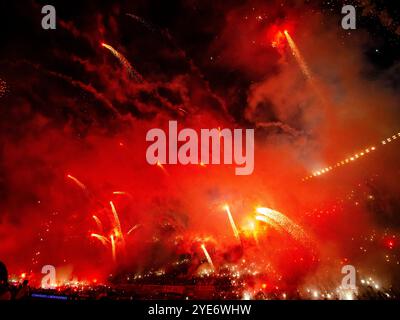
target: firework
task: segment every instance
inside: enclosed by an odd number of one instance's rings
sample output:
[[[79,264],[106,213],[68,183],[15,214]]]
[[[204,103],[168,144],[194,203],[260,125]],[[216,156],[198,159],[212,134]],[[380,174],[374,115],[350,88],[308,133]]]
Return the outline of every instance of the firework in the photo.
[[[97,234],[93,233],[92,232],[91,237],[93,237],[99,240],[103,245],[107,246],[107,245],[109,242],[109,240],[105,237],[104,236]]]
[[[304,242],[307,238],[305,233],[302,228],[289,219],[288,217],[278,211],[263,207],[260,207],[255,210],[258,214],[258,221],[264,221],[260,219],[260,215],[266,217],[269,224],[273,225],[274,223],[288,233],[295,239],[299,241]]]
[[[240,240],[239,233],[235,223],[229,207],[228,205],[225,205],[224,208],[228,216],[229,221],[231,225],[234,235],[236,239]]]
[[[168,30],[161,29],[161,28],[147,21],[143,18],[134,14],[128,13],[126,15],[144,26],[147,29],[153,33],[158,33],[167,39],[171,42],[176,46],[176,44],[173,38],[169,32],[168,31]]]
[[[103,226],[102,223],[99,218],[95,215],[92,216],[92,217],[96,223],[99,229],[99,230],[103,230]]]
[[[263,215],[257,215],[255,218],[256,220],[264,223],[268,225],[277,230],[281,230],[280,226],[272,220],[269,218]]]
[[[215,268],[212,260],[211,257],[208,252],[204,244],[201,244],[201,247],[208,262],[210,266],[211,266],[213,271],[215,271]]]
[[[116,245],[114,237],[114,235],[110,235],[111,244],[112,256],[113,261],[116,262]]]
[[[256,225],[252,220],[249,224],[249,230],[250,230],[257,245],[259,244]]]
[[[318,97],[322,104],[322,106],[327,113],[329,110],[327,107],[328,103],[325,97],[315,79],[311,71],[299,49],[287,30],[285,30],[284,33],[292,53],[302,72],[305,77],[308,81],[312,89]]]
[[[64,74],[49,70],[46,69],[39,65],[27,62],[23,62],[28,64],[37,70],[51,76],[62,80],[67,82],[71,85],[80,89],[90,94],[97,100],[107,107],[110,110],[114,113],[119,116],[120,114],[119,112],[107,98],[101,93],[96,90],[92,85],[88,85],[82,82],[83,81],[76,80],[71,77]]]
[[[284,33],[285,36],[291,49],[292,53],[300,67],[303,73],[307,79],[312,80],[313,78],[312,74],[297,46],[287,30],[285,30]]]
[[[3,80],[0,77],[0,98],[4,96],[8,91],[7,83]]]
[[[127,16],[133,19],[138,22],[144,26],[150,31],[154,33],[159,29],[152,24],[141,17],[134,14],[128,13],[126,13],[126,17]]]
[[[87,189],[85,185],[76,178],[73,176],[68,174],[67,177],[73,181],[75,182],[75,184],[79,186],[83,191],[87,192]]]
[[[304,181],[323,175],[333,170],[346,165],[354,162],[372,153],[377,150],[376,146],[372,145],[372,146],[365,148],[361,151],[357,152],[350,156],[337,162],[337,163],[318,170],[317,170],[310,175],[301,179]],[[400,139],[400,132],[386,138],[382,140],[380,143],[381,146],[384,146],[398,139]]]
[[[112,201],[110,201],[110,204],[113,215],[115,228],[114,230],[116,237],[120,237],[123,244],[125,243],[124,238],[120,222],[118,214],[114,205]]]
[[[169,175],[167,171],[163,165],[160,161],[157,161],[156,165],[168,176]]]
[[[120,62],[124,68],[128,71],[129,75],[133,77],[136,81],[141,83],[145,81],[144,80],[142,76],[138,73],[124,56],[110,45],[106,44],[107,43],[102,43],[101,45],[112,53]]]

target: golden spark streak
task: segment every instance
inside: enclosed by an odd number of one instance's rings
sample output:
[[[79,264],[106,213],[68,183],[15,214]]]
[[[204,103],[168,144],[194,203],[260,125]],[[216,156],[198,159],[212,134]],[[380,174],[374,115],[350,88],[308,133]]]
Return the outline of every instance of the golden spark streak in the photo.
[[[76,183],[82,190],[87,191],[87,189],[85,185],[76,178],[73,176],[68,174],[67,177]]]
[[[299,241],[304,242],[307,238],[306,234],[301,227],[296,224],[286,216],[278,211],[263,207],[256,208],[257,213],[267,218],[269,222],[272,226],[271,221],[275,223],[280,227],[291,235],[295,239]],[[259,217],[258,220],[262,221]]]
[[[107,243],[109,243],[109,240],[105,237],[101,235],[93,233],[92,232],[91,237],[93,237],[99,240],[103,245],[107,246]]]
[[[132,232],[136,230],[136,229],[140,227],[140,224],[138,224],[134,226],[127,232],[127,236],[128,235]]]
[[[117,231],[117,232],[116,236],[121,238],[121,240],[123,244],[123,246],[125,242],[121,226],[119,217],[115,207],[112,201],[110,201],[110,204],[113,215],[114,220],[115,228]]]
[[[114,235],[110,235],[111,244],[112,256],[113,261],[116,262],[116,245],[114,237]]]
[[[215,268],[212,260],[211,257],[208,252],[204,244],[201,244],[201,247],[203,251],[208,262],[212,268],[213,271],[215,271]]]
[[[103,226],[101,220],[95,215],[92,216],[92,217],[96,223],[96,224],[101,231],[103,230]]]
[[[240,240],[239,233],[235,223],[229,207],[228,205],[225,205],[224,208],[227,213],[229,221],[231,225],[234,235],[236,239]]]
[[[303,73],[306,77],[307,79],[312,80],[313,78],[312,74],[303,57],[300,51],[294,41],[286,29],[284,33],[290,47],[292,51],[292,53],[299,65]]]
[[[133,76],[138,82],[142,82],[144,81],[142,76],[138,73],[124,56],[114,48],[112,46],[105,43],[102,43],[101,45],[112,53],[120,62],[126,69],[128,71],[129,75]]]

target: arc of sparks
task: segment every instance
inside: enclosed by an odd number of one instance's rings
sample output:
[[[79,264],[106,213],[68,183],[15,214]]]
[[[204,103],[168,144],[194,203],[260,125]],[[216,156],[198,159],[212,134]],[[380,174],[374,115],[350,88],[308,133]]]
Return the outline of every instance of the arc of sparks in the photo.
[[[93,237],[99,240],[103,245],[107,246],[108,242],[109,243],[111,242],[105,237],[101,235],[94,233],[93,234],[92,232],[91,237]]]
[[[87,191],[87,187],[80,181],[75,177],[69,174],[66,176],[70,179],[84,191],[86,192]]]
[[[112,53],[120,62],[123,67],[127,70],[129,75],[133,77],[136,81],[141,83],[145,81],[144,80],[143,78],[139,73],[130,63],[126,58],[126,57],[110,45],[103,42],[101,45]]]
[[[290,234],[296,240],[304,243],[307,239],[306,233],[304,231],[300,226],[295,223],[285,215],[275,210],[268,208],[260,207],[255,210],[260,215],[256,217],[257,220],[265,222],[273,226],[275,224]],[[262,219],[263,216],[267,219]]]

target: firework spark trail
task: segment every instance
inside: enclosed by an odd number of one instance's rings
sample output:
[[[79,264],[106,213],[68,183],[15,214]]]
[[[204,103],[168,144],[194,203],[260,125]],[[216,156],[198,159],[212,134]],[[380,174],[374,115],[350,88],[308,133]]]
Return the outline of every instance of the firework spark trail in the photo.
[[[169,174],[163,165],[160,161],[157,161],[156,165],[163,171],[165,175],[169,176]]]
[[[168,31],[154,25],[147,21],[141,17],[133,14],[127,13],[126,15],[130,17],[143,25],[153,33],[158,32],[172,43],[179,55],[183,57],[189,65],[192,72],[198,74],[199,77],[204,80],[206,79],[205,75],[203,74],[201,70],[188,55],[185,50],[180,47],[175,40]],[[218,101],[224,111],[227,112],[228,109],[225,100],[223,99],[217,94],[213,92],[208,81],[205,81],[206,89],[211,96]],[[186,110],[181,109],[182,112],[186,113]],[[163,98],[158,95],[157,96],[159,98]]]
[[[257,213],[264,216],[278,225],[287,232],[295,239],[304,243],[307,239],[306,234],[302,228],[296,224],[283,214],[275,210],[269,208],[261,207],[256,209]]]
[[[283,229],[279,226],[279,225],[269,218],[265,216],[261,215],[258,215],[254,218],[258,221],[264,222],[265,224],[269,225],[275,229],[279,231]]]
[[[133,19],[138,22],[144,26],[149,30],[154,33],[158,31],[160,31],[161,30],[141,17],[131,13],[126,13],[126,17],[127,16]]]
[[[102,43],[101,45],[112,53],[120,62],[124,68],[128,71],[129,75],[133,77],[137,82],[141,83],[145,82],[142,76],[137,72],[130,63],[123,55],[110,45],[106,44],[107,43]]]
[[[107,246],[107,245],[110,241],[105,237],[101,235],[93,233],[92,232],[91,237],[93,237],[99,240],[103,245]]]
[[[112,258],[115,263],[116,261],[116,245],[114,237],[114,235],[110,235],[111,244]]]
[[[78,88],[92,95],[95,99],[99,101],[103,104],[110,110],[114,113],[119,116],[120,114],[119,112],[107,98],[103,94],[99,92],[93,87],[71,77],[54,71],[47,70],[39,65],[32,63],[28,61],[22,60],[18,62],[27,64],[39,71],[67,82],[73,86]]]
[[[8,91],[7,83],[2,79],[0,77],[0,98],[4,96]]]
[[[229,221],[231,225],[234,235],[237,240],[240,240],[239,233],[235,223],[229,207],[228,205],[225,205],[224,208],[228,216]]]
[[[321,169],[317,170],[310,175],[301,179],[304,181],[320,176],[340,167],[354,162],[372,153],[377,150],[378,147],[374,146],[371,146],[366,148],[359,152],[355,153],[351,156],[339,161],[335,164]],[[384,139],[380,142],[380,145],[383,146],[387,145],[392,142],[393,142],[398,139],[400,140],[400,132],[397,133]]]
[[[73,181],[84,191],[87,192],[87,187],[80,181],[75,177],[73,176],[68,174],[67,177]]]
[[[142,225],[138,224],[134,226],[130,229],[129,230],[127,233],[128,236],[131,232],[132,232],[139,228],[139,227]]]
[[[324,108],[325,108],[325,111],[329,111],[328,107],[327,109],[328,103],[325,97],[317,84],[316,80],[300,51],[298,47],[291,36],[287,30],[286,31],[285,29],[284,34],[288,42],[290,48],[294,57],[298,64],[302,72],[310,84],[312,88],[319,98],[322,103]],[[333,119],[332,117],[329,118]]]
[[[201,244],[201,247],[207,260],[209,264],[212,268],[213,272],[215,271],[215,268],[212,260],[211,257],[208,252],[204,244]]]
[[[92,217],[96,223],[96,226],[97,224],[99,230],[102,231],[103,231],[103,226],[101,220],[95,215],[92,216]]]
[[[309,80],[313,80],[313,76],[300,51],[294,41],[286,29],[284,33],[290,47],[292,51],[292,53],[299,65],[303,73],[306,77]]]
[[[123,232],[122,234],[122,230],[118,214],[114,205],[112,201],[110,201],[110,204],[113,215],[115,228],[116,228],[117,232],[116,236],[121,238],[121,240],[124,247],[125,242]]]

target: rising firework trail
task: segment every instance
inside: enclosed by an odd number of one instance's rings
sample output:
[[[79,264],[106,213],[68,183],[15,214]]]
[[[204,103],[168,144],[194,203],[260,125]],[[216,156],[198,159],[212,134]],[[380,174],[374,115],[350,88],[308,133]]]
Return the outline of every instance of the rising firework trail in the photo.
[[[211,257],[208,252],[204,244],[201,244],[201,247],[207,260],[209,264],[212,268],[213,273],[215,270],[215,268],[212,260]]]
[[[101,45],[112,53],[120,62],[123,67],[127,70],[129,75],[133,77],[136,81],[141,83],[145,81],[144,80],[143,78],[135,69],[125,57],[124,55],[123,55],[110,45],[106,44],[107,43],[102,43]]]
[[[93,237],[99,240],[103,245],[107,246],[107,245],[110,241],[105,237],[101,235],[94,233],[93,234],[92,232],[91,237]]]
[[[225,205],[224,208],[228,216],[229,221],[231,225],[234,235],[237,240],[240,240],[239,233],[235,223],[229,207],[228,205]]]

